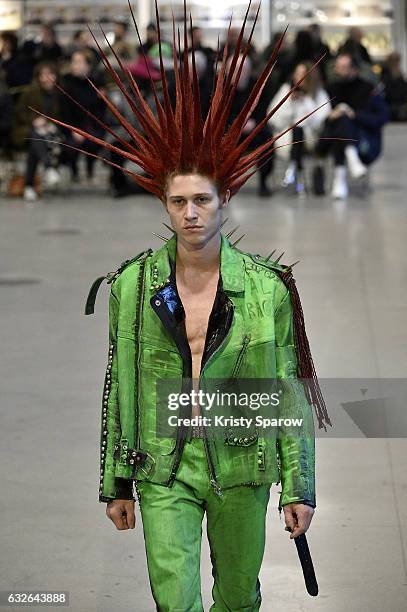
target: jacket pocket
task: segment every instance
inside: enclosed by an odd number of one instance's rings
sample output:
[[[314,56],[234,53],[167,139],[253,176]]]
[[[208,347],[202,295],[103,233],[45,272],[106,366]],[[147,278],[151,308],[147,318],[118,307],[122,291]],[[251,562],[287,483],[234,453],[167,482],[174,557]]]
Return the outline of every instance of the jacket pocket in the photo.
[[[140,406],[140,431],[141,437],[140,444],[143,449],[161,455],[167,455],[172,453],[176,447],[177,428],[169,421],[170,417],[179,417],[179,407],[172,411],[169,401],[169,394],[179,394],[182,389],[182,373],[171,367],[168,362],[164,365],[157,364],[154,368],[145,363],[141,365]]]
[[[247,351],[247,348],[251,338],[250,334],[246,334],[243,339],[242,344],[242,346],[240,350],[234,366],[232,372],[230,376],[230,379],[236,379],[238,376],[241,369],[242,363],[245,355]]]

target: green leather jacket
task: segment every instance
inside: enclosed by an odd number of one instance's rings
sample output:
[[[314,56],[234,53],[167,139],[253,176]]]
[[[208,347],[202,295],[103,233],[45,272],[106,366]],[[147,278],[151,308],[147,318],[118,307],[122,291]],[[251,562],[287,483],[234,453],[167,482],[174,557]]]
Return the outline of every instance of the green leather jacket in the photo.
[[[290,379],[294,381],[289,401],[282,402],[281,413],[303,418],[304,436],[292,437],[281,427],[275,437],[265,436],[254,426],[242,437],[231,427],[225,428],[224,437],[208,436],[204,438],[213,489],[220,496],[225,488],[241,484],[281,483],[280,507],[291,502],[303,502],[315,506],[315,460],[314,427],[311,407],[297,376],[297,351],[294,343],[292,303],[289,292],[279,274],[285,267],[233,247],[225,236],[221,233],[220,268],[220,283],[208,326],[215,330],[221,311],[228,325],[221,342],[213,345],[202,361],[200,380],[241,378]],[[176,253],[176,234],[157,251],[149,249],[122,264],[118,270],[96,280],[89,293],[86,314],[91,314],[99,285],[105,277],[111,285],[109,301],[109,353],[103,393],[100,447],[100,477],[99,500],[105,502],[118,498],[133,498],[132,481],[146,480],[171,486],[181,459],[184,440],[182,434],[164,438],[157,435],[156,382],[166,378],[178,379],[180,390],[185,377],[192,375],[186,366],[189,347],[182,353],[186,336],[175,336],[176,325],[184,316],[172,274]],[[220,289],[225,300],[219,301]]]

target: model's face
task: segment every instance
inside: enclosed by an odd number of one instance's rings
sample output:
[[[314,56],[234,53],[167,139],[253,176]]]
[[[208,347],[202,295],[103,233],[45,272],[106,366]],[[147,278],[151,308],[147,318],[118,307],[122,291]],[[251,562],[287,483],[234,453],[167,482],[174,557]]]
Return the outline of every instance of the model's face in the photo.
[[[167,186],[165,206],[170,218],[172,227],[177,235],[177,239],[188,244],[197,246],[206,244],[219,230],[221,222],[222,211],[226,208],[231,193],[227,191],[223,200],[220,199],[215,183],[209,179],[198,174],[189,174],[187,175],[176,175],[169,180]]]

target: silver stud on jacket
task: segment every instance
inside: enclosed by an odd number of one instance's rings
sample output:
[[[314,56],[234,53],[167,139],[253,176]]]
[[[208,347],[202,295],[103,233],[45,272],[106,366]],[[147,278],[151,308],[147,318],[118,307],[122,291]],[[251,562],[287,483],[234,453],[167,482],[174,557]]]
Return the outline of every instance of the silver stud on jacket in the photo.
[[[103,490],[103,486],[104,468],[107,446],[107,413],[108,401],[111,388],[111,373],[113,357],[114,345],[113,343],[109,345],[108,363],[106,369],[105,379],[103,392],[102,413],[101,449],[100,460],[100,482],[99,493],[102,494]]]

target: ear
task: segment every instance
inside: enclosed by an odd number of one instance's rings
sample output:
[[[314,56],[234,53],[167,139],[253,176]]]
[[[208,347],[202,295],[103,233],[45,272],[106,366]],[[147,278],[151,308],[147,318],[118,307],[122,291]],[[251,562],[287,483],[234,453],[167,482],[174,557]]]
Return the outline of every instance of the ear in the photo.
[[[221,204],[221,208],[225,208],[229,205],[228,204],[230,197],[230,190],[228,189],[225,193],[223,199],[223,200]]]

